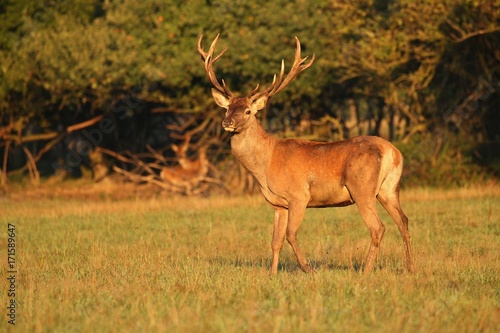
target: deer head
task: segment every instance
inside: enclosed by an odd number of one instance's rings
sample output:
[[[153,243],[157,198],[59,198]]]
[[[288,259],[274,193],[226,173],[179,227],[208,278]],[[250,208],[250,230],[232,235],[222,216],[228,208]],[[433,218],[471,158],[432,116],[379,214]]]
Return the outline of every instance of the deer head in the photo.
[[[226,116],[222,123],[223,128],[227,131],[238,133],[250,126],[255,119],[255,114],[266,106],[268,99],[283,89],[301,72],[311,66],[315,58],[314,54],[309,62],[305,63],[307,57],[301,59],[301,47],[299,39],[295,36],[296,42],[296,47],[294,63],[288,74],[284,77],[284,61],[282,60],[280,75],[274,75],[273,81],[268,87],[259,92],[259,85],[245,97],[238,97],[234,95],[227,86],[223,79],[220,84],[215,75],[213,68],[213,63],[219,59],[227,50],[226,47],[217,57],[213,55],[219,35],[217,35],[207,52],[204,51],[201,43],[203,36],[200,36],[198,43],[198,50],[204,63],[207,74],[214,87],[212,90],[212,94],[216,103],[221,107],[226,109]]]

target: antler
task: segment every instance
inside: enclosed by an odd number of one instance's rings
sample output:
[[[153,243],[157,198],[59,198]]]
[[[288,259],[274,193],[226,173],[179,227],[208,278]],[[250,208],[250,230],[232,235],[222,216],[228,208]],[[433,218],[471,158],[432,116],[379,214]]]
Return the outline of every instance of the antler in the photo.
[[[202,60],[204,61],[205,67],[206,72],[211,82],[217,90],[231,98],[235,96],[229,89],[225,83],[222,79],[222,86],[218,81],[215,75],[212,65],[216,61],[228,50],[227,46],[220,54],[215,57],[213,57],[214,50],[220,34],[217,34],[216,38],[213,41],[207,53],[204,51],[201,45],[201,40],[202,42],[203,35],[201,35],[198,41],[198,50],[201,55]]]
[[[269,98],[285,88],[299,73],[306,69],[310,67],[315,59],[315,54],[313,53],[311,60],[307,63],[304,64],[308,57],[301,58],[301,47],[299,39],[295,36],[296,44],[295,59],[291,69],[284,79],[284,60],[282,60],[281,69],[278,78],[274,75],[273,81],[271,85],[261,92],[257,93],[256,88],[250,96],[253,100],[263,95],[267,94]]]

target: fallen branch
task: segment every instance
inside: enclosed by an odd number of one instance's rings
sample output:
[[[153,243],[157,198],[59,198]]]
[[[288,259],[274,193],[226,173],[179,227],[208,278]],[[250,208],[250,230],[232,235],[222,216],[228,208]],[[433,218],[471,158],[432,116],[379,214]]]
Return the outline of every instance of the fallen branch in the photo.
[[[40,175],[36,165],[36,162],[33,156],[29,150],[24,146],[22,146],[23,149],[26,155],[28,160],[27,164],[31,179],[33,184],[38,185],[40,180]]]
[[[154,175],[142,176],[136,173],[129,172],[120,168],[116,166],[113,166],[113,170],[116,172],[125,176],[132,181],[141,183],[144,182],[153,184],[167,190],[180,193],[184,193],[185,192],[180,189],[176,188],[158,180],[154,178]]]
[[[101,152],[108,155],[113,157],[122,162],[127,163],[133,163],[133,160],[130,159],[126,157],[111,150],[104,148],[100,147],[96,147],[96,151]]]
[[[0,132],[1,137],[6,141],[14,141],[19,144],[36,141],[41,141],[53,139],[58,137],[62,138],[68,134],[85,128],[93,125],[97,123],[104,118],[104,115],[100,115],[93,118],[83,122],[77,124],[71,125],[67,127],[65,132],[53,132],[37,134],[34,134],[23,136],[11,134],[8,134],[13,127],[9,127],[3,128]]]
[[[5,186],[7,182],[7,169],[8,155],[11,142],[9,141],[7,141],[5,147],[3,159],[3,163],[1,173],[0,180],[0,184],[1,186]]]
[[[86,121],[67,127],[66,132],[53,132],[41,134],[37,134],[24,136],[8,134],[4,133],[1,138],[8,142],[15,142],[21,145],[24,143],[36,141],[41,141],[53,139],[40,150],[37,155],[33,157],[30,151],[32,162],[29,158],[27,163],[22,167],[18,169],[10,171],[9,175],[21,173],[31,168],[30,163],[34,163],[36,169],[36,163],[41,159],[43,155],[49,151],[69,134],[76,131],[89,127],[97,123],[104,118],[104,115],[100,115]],[[30,150],[22,146],[25,153]]]
[[[89,127],[97,123],[104,118],[104,115],[100,115],[86,121],[76,124],[72,125],[67,127],[66,132],[69,133],[83,129],[87,127]]]

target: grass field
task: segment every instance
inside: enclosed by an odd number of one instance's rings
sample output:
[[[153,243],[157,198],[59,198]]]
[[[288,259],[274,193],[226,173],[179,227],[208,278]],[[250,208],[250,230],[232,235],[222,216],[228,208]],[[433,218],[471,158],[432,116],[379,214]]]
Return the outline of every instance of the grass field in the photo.
[[[380,214],[387,228],[374,273],[365,276],[360,271],[370,237],[355,207],[309,210],[299,233],[299,240],[306,255],[318,272],[312,276],[302,273],[288,244],[283,248],[279,273],[275,278],[268,275],[273,212],[260,196],[235,198],[161,198],[114,200],[106,197],[99,199],[43,199],[26,201],[9,199],[0,200],[0,244],[2,280],[0,295],[2,312],[0,331],[27,332],[500,332],[500,187],[480,188],[442,191],[425,189],[402,191],[402,206],[409,218],[417,270],[415,275],[406,273],[403,244],[396,227],[385,212]],[[16,326],[8,324],[9,287],[7,269],[8,223],[15,225],[16,260]]]

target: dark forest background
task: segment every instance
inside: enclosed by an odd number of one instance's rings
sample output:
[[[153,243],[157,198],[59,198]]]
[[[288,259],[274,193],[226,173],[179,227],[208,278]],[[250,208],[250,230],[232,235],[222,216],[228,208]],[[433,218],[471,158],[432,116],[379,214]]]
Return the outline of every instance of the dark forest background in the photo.
[[[15,181],[26,181],[42,186],[49,181],[90,176],[96,181],[119,175],[128,181],[156,184],[164,189],[189,194],[224,188],[230,191],[250,191],[254,186],[252,179],[239,167],[230,154],[227,134],[219,127],[224,113],[212,100],[209,84],[196,48],[198,38],[203,33],[205,49],[219,32],[219,50],[228,45],[229,50],[216,64],[217,77],[224,79],[233,91],[246,95],[258,83],[265,87],[279,70],[283,58],[288,69],[293,60],[295,35],[301,39],[303,56],[317,54],[314,64],[271,101],[270,106],[259,115],[266,130],[280,137],[299,137],[315,140],[338,140],[358,135],[379,135],[392,141],[405,154],[404,186],[454,186],[494,180],[500,175],[500,4],[493,0],[401,0],[262,1],[84,0],[67,1],[1,0],[0,5],[0,179],[2,188]],[[188,172],[197,163],[203,166],[178,184],[166,175],[170,171]]]

